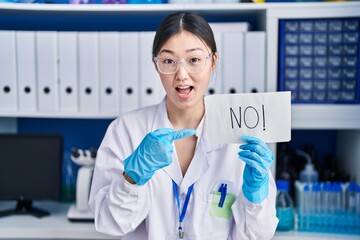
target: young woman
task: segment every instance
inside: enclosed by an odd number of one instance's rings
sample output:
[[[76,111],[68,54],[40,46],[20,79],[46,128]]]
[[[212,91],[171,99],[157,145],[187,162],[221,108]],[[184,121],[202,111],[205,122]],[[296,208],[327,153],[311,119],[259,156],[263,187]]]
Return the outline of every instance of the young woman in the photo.
[[[246,144],[239,146],[235,144],[217,145],[208,143],[206,133],[205,115],[204,96],[219,59],[212,30],[206,20],[197,14],[188,12],[179,12],[167,16],[158,28],[153,45],[153,61],[166,93],[164,100],[158,104],[127,113],[112,122],[107,131],[99,149],[93,179],[89,203],[95,217],[95,226],[98,231],[127,239],[194,239],[272,239],[277,225],[275,206],[276,189],[273,178],[269,170],[273,160],[273,156],[267,145],[259,139],[251,137],[242,137]]]

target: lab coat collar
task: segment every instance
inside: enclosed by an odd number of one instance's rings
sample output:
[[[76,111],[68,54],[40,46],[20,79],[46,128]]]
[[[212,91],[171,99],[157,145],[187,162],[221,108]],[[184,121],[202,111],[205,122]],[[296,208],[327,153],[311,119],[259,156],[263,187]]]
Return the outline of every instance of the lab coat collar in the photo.
[[[180,186],[180,192],[186,193],[189,186],[190,186],[201,178],[209,168],[212,163],[208,157],[210,152],[215,151],[220,148],[223,144],[209,144],[208,140],[206,128],[206,116],[204,116],[196,130],[198,137],[198,141],[195,152],[194,156],[187,171],[183,180]]]
[[[178,161],[174,161],[168,166],[163,169],[175,182],[180,188],[180,193],[186,193],[189,186],[201,178],[201,177],[206,171],[209,167],[210,163],[208,157],[207,158],[209,152],[214,151],[220,148],[223,144],[209,144],[207,140],[206,125],[205,116],[201,121],[199,125],[196,130],[198,136],[198,140],[194,156],[186,173],[184,178],[183,178],[180,167]],[[153,130],[164,127],[173,128],[167,116],[166,103],[165,98],[159,105],[155,119],[154,123]],[[176,151],[174,151],[173,159],[177,159]]]
[[[166,96],[158,106],[157,112],[155,116],[155,122],[154,120],[152,131],[153,131],[160,128],[173,128],[167,116],[166,101]],[[173,161],[170,165],[162,169],[169,175],[169,177],[172,179],[179,185],[183,179],[182,175],[178,161]],[[173,159],[177,159],[175,150],[174,152]]]

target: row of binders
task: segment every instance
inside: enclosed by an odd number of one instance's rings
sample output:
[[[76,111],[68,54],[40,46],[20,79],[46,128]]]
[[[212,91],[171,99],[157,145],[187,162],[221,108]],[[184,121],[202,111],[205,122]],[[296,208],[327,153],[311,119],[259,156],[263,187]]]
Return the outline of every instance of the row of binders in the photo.
[[[0,31],[0,116],[72,116],[115,117],[124,112],[149,105],[158,103],[165,95],[161,82],[152,61],[152,44],[155,32],[70,32],[48,31]],[[209,94],[265,91],[265,32],[249,32],[247,23],[212,23],[216,39],[220,60],[218,68],[209,85]]]

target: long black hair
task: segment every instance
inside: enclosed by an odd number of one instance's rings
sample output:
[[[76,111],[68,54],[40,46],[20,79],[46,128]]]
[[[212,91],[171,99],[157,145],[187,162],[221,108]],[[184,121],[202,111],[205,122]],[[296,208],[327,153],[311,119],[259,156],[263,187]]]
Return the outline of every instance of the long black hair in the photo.
[[[162,47],[170,37],[181,32],[182,31],[186,31],[192,33],[200,39],[210,48],[212,53],[215,53],[217,50],[213,32],[207,21],[203,17],[196,13],[190,12],[177,12],[167,16],[158,27],[153,43],[152,54],[154,58],[158,54]]]

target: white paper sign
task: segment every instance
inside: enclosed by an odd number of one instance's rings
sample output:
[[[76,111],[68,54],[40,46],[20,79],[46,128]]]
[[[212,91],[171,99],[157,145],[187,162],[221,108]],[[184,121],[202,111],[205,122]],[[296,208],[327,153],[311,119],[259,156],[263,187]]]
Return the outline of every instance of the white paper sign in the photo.
[[[291,92],[267,92],[265,93],[254,93],[228,94],[210,95],[205,97],[205,107],[206,115],[205,119],[208,138],[210,143],[217,144],[242,143],[241,136],[252,136],[257,137],[267,143],[282,142],[286,142],[291,140]]]

